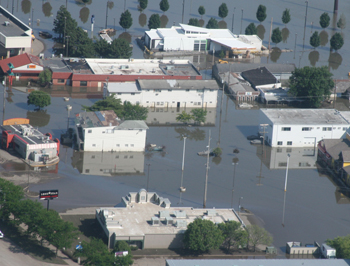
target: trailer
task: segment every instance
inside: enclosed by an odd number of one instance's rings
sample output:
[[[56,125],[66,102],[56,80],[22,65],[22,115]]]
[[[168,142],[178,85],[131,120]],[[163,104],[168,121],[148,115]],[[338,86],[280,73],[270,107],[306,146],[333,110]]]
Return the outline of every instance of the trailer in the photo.
[[[324,258],[329,259],[335,259],[336,257],[336,250],[333,248],[324,243],[321,246],[321,253]]]

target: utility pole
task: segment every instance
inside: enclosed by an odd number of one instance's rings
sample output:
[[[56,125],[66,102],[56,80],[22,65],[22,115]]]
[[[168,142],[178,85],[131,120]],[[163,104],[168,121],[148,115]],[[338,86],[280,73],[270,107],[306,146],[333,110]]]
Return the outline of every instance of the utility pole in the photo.
[[[266,127],[270,125],[268,124],[260,124],[260,127],[264,128],[263,129],[263,131],[259,131],[259,134],[263,134],[263,138],[262,136],[263,140],[263,144],[262,153],[264,152],[265,135],[265,134],[269,132],[265,131]]]
[[[306,12],[305,16],[304,29],[303,45],[303,51],[304,49],[305,42],[305,38],[306,24],[307,18],[308,4],[308,0],[305,1],[306,5]]]
[[[209,130],[209,137],[207,149],[208,153],[207,154],[206,173],[205,184],[204,197],[203,204],[203,208],[206,208],[207,189],[208,177],[209,165],[210,149],[211,134],[211,130]]]
[[[6,100],[5,102],[6,94],[6,76],[4,76],[3,86],[4,88],[3,94],[4,92],[3,99],[3,115],[2,124],[4,123],[5,117],[5,106]]]
[[[241,11],[242,11],[241,21],[241,25],[240,34],[242,34],[242,28],[243,14],[243,10],[244,12],[243,8]]]
[[[294,60],[295,58],[296,49],[297,39],[297,32],[295,35],[295,40],[294,53]]]
[[[271,19],[270,31],[269,38],[268,49],[270,52],[270,44],[272,32],[273,20],[273,16]]]
[[[108,15],[108,2],[107,0],[106,11],[106,18],[105,29],[107,29],[107,25]]]
[[[68,57],[68,44],[69,40],[68,42],[70,36],[66,36],[66,57]]]
[[[32,8],[32,12],[31,25],[32,30],[34,26],[33,16],[34,12],[34,8]]]
[[[185,0],[183,0],[182,5],[183,6],[182,11],[182,23],[184,23],[184,12]]]
[[[14,12],[14,0],[12,0],[12,15]]]
[[[147,186],[146,190],[148,193],[149,181],[149,173],[150,165],[152,164],[146,164],[148,167],[148,173],[147,182]]]
[[[338,11],[338,0],[334,0],[334,13],[337,13]]]
[[[234,25],[234,16],[236,7],[234,7],[232,19],[232,30],[231,30],[233,33]]]
[[[66,30],[66,21],[67,17],[64,17],[65,21],[64,22],[64,33],[63,40],[65,40]],[[64,46],[63,45],[63,47],[64,47]]]

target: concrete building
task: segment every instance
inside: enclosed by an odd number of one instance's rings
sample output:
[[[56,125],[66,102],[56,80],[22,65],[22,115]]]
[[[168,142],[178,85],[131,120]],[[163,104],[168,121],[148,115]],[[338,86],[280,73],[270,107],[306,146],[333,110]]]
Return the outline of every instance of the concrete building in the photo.
[[[78,170],[81,174],[88,175],[106,176],[131,175],[144,175],[144,159],[145,155],[141,152],[82,152],[74,151],[72,159],[72,166]]]
[[[60,146],[60,142],[58,139],[52,140],[52,135],[48,133],[49,134],[44,135],[38,130],[32,127],[29,123],[28,119],[15,118],[11,119],[5,120],[1,127],[2,133],[1,147],[7,151],[10,147],[19,154],[21,158],[35,162],[40,162],[45,163],[53,159],[58,157],[59,153]]]
[[[15,55],[21,54],[25,52],[30,52],[31,47],[32,43],[32,29],[12,14],[5,9],[4,7],[0,6],[0,55],[4,55],[8,58]]]
[[[108,247],[113,248],[116,242],[120,240],[124,240],[143,249],[174,248],[181,248],[183,236],[188,224],[192,222],[197,218],[210,220],[216,223],[221,223],[232,220],[237,222],[241,221],[239,217],[233,209],[198,209],[183,207],[171,207],[171,202],[166,198],[161,197],[157,194],[153,192],[147,192],[144,188],[137,192],[130,192],[127,196],[122,198],[121,207],[105,207],[96,209],[96,218],[104,231],[108,239]]]
[[[138,79],[171,79],[194,80],[201,80],[202,76],[193,64],[187,60],[167,60],[145,59],[107,59],[97,58],[93,59],[69,58],[44,59],[43,63],[51,69],[52,73],[52,81],[54,85],[70,85],[74,87],[98,87],[102,88],[104,83],[123,82],[134,82]]]
[[[181,26],[173,26],[170,28],[165,28],[153,29],[145,32],[144,39],[146,45],[150,50],[169,51],[202,51],[213,50],[217,51],[222,50],[231,51],[235,53],[246,53],[246,51],[255,52],[261,52],[262,40],[256,35],[236,35],[227,29],[210,29],[199,27],[183,24],[178,24]]]
[[[104,97],[109,96],[113,94],[123,102],[128,101],[134,104],[139,104],[144,107],[169,108],[181,107],[184,108],[188,107],[193,108],[216,108],[217,104],[218,86],[215,80],[143,80],[139,79],[134,83],[105,83],[104,92]]]
[[[259,259],[256,258],[252,259],[171,259],[166,260],[165,266],[194,266],[192,265],[201,266],[218,266],[216,265],[225,266],[302,266],[330,266],[328,265],[337,266],[348,266],[350,263],[350,259],[334,259],[330,260],[324,259],[299,259],[301,258],[293,259]]]
[[[75,126],[77,143],[79,150],[90,151],[127,151],[140,152],[144,151],[145,147],[147,125],[144,121],[132,120],[120,121],[114,111],[98,111],[94,112],[83,112],[76,115]]]
[[[334,109],[260,109],[259,123],[260,125],[259,132],[262,132],[265,127],[265,140],[267,144],[273,147],[315,147],[320,140],[325,139],[338,139],[345,138],[350,125],[350,112],[340,112]]]

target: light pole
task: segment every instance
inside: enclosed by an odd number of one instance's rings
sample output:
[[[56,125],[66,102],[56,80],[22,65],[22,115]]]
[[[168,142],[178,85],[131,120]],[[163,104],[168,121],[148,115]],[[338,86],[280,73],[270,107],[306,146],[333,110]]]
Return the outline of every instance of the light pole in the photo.
[[[114,19],[114,32],[115,30],[115,17]]]
[[[234,7],[232,19],[232,30],[231,30],[233,33],[234,25],[234,16],[236,7]]]
[[[66,0],[66,10],[67,8],[67,4],[68,0]]]
[[[107,1],[106,10],[106,18],[105,29],[107,29],[107,25],[108,15],[108,5],[109,1]]]
[[[238,158],[234,158],[232,164],[234,166],[233,177],[232,193],[231,202],[231,208],[233,208],[233,200],[234,186],[236,171],[236,167],[238,164],[239,159]]]
[[[244,197],[240,197],[239,200],[239,206],[238,211],[240,215],[241,205],[241,201],[243,198]]]
[[[185,136],[183,136],[184,141],[183,148],[183,152],[182,165],[182,169],[181,182],[180,191],[184,190],[183,189],[183,183],[184,169],[185,153],[186,145],[186,141],[187,137]]]
[[[64,17],[65,20],[64,25],[64,33],[63,40],[65,40],[66,30],[66,19],[68,18]],[[64,48],[64,45],[63,46]]]
[[[67,120],[67,131],[68,133],[69,126],[70,112],[72,110],[72,106],[71,105],[67,105],[66,108],[68,113]]]
[[[207,157],[206,170],[205,187],[204,193],[203,208],[206,208],[207,189],[208,178],[209,164],[210,148],[211,132],[211,130],[209,130],[209,137],[207,149]]]
[[[34,8],[32,8],[32,15],[31,20],[31,24],[32,30],[34,25],[33,20]]]
[[[294,60],[295,58],[296,49],[297,39],[297,32],[295,35],[295,40],[294,53]]]
[[[287,184],[288,172],[289,162],[290,154],[288,154],[287,157],[287,165],[286,169],[285,184],[284,190],[286,193],[287,189]]]
[[[126,0],[124,0],[124,13],[126,9]]]
[[[243,10],[244,12],[243,8],[241,11],[242,11],[241,21],[241,25],[240,34],[242,34],[242,28],[243,14]]]
[[[185,0],[183,0],[182,3],[182,23],[184,23],[184,12]]]
[[[305,1],[306,5],[306,12],[305,16],[304,31],[303,44],[303,48],[304,50],[305,39],[305,35],[306,25],[307,17],[308,5],[308,1],[307,0]]]
[[[148,193],[149,183],[149,177],[150,165],[152,164],[146,164],[146,165],[148,168],[148,173],[147,182],[147,186],[146,190]]]
[[[66,57],[68,57],[68,43],[69,41],[68,40],[70,36],[66,36]]]

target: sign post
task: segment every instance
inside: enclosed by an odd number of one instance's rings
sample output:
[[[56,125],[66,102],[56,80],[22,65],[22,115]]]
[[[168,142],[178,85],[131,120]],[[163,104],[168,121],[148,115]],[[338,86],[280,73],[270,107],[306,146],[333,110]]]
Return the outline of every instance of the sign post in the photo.
[[[55,198],[58,198],[58,192],[59,194],[58,190],[40,190],[39,195],[39,199],[42,200],[47,200],[47,210],[49,210],[49,201]]]

